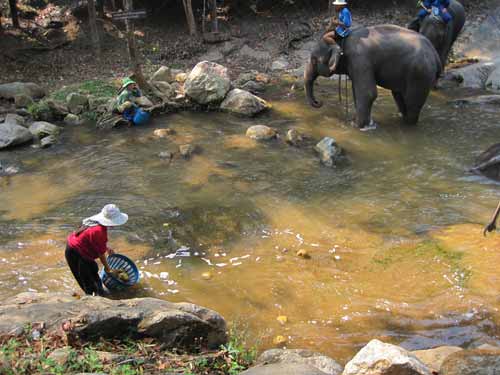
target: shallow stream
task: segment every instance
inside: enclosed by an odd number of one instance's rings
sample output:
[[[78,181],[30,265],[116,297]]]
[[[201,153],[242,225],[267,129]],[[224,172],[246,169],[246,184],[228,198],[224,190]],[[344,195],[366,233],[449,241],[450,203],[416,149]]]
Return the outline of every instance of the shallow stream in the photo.
[[[402,127],[390,93],[381,90],[373,114],[380,126],[376,132],[363,133],[345,124],[343,107],[338,104],[334,89],[321,82],[318,96],[332,102],[316,111],[306,105],[302,94],[272,97],[273,111],[252,121],[217,113],[182,113],[156,119],[150,127],[101,132],[88,128],[65,129],[61,144],[49,150],[26,148],[0,153],[1,162],[20,165],[22,174],[0,178],[0,299],[25,291],[74,291],[78,289],[64,261],[65,236],[85,217],[97,213],[104,204],[114,202],[131,217],[127,226],[110,231],[110,246],[136,260],[144,276],[134,295],[197,303],[216,310],[241,327],[246,326],[261,349],[271,347],[274,336],[285,335],[289,347],[315,349],[344,362],[372,337],[415,349],[447,344],[467,346],[479,340],[495,340],[499,337],[500,308],[500,233],[483,238],[481,231],[500,198],[500,186],[467,171],[479,153],[500,140],[500,111],[481,107],[457,108],[446,103],[450,93],[433,92],[417,128]],[[263,123],[277,128],[282,136],[292,126],[311,138],[303,148],[290,147],[281,140],[260,144],[244,137],[247,126]],[[320,166],[311,146],[325,136],[333,136],[347,152],[350,161],[333,170]],[[186,143],[198,144],[200,152],[189,161],[177,158],[168,163],[157,155]],[[168,126],[177,132],[168,139],[154,139],[153,129]],[[295,255],[298,250],[305,249],[312,258],[303,260]],[[276,318],[284,314],[289,320],[283,326]],[[201,275],[210,272],[209,281]],[[168,256],[179,249],[177,257]]]

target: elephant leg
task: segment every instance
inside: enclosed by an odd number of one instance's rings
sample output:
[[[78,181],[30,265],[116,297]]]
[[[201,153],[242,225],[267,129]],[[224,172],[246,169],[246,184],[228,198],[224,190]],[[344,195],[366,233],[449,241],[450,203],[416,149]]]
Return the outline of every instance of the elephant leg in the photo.
[[[420,113],[425,103],[431,88],[429,87],[417,87],[415,83],[412,87],[408,88],[404,96],[404,100],[406,107],[407,112],[403,119],[406,124],[411,125],[416,125],[419,119]]]
[[[355,98],[356,116],[356,120],[358,128],[362,129],[375,125],[371,118],[371,112],[373,103],[377,97],[377,88],[375,80],[365,75],[358,75],[354,81],[353,79],[353,94]]]
[[[403,118],[407,116],[407,110],[403,95],[402,94],[398,92],[392,91],[392,94],[395,101],[399,110],[399,111],[403,117]]]

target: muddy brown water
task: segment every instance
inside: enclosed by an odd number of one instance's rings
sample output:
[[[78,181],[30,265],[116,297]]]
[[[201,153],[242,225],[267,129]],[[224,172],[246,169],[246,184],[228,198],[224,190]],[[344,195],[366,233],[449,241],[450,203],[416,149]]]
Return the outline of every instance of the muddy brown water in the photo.
[[[317,95],[332,102],[318,111],[307,107],[302,94],[287,96],[273,95],[273,112],[251,121],[217,113],[179,114],[155,119],[151,126],[104,133],[85,128],[65,129],[61,144],[49,150],[26,148],[0,153],[1,161],[21,165],[22,174],[0,178],[0,298],[5,298],[26,290],[71,292],[78,289],[64,261],[65,237],[82,219],[97,212],[105,203],[114,202],[131,216],[128,225],[110,231],[110,246],[136,260],[144,276],[132,295],[193,302],[220,311],[228,320],[246,328],[260,349],[273,347],[273,337],[283,334],[288,340],[287,347],[315,349],[344,362],[369,340],[376,337],[414,350],[441,345],[466,345],[498,338],[500,278],[500,233],[483,238],[481,231],[500,197],[499,185],[466,172],[476,156],[500,138],[500,112],[490,107],[457,108],[446,104],[450,93],[434,92],[416,128],[401,127],[390,93],[381,90],[374,116],[381,126],[377,131],[365,134],[345,124],[333,90],[328,93],[324,80]],[[283,133],[293,126],[316,141],[331,135],[347,150],[350,162],[333,170],[320,166],[310,144],[302,148],[292,148],[281,141],[258,143],[244,137],[247,126],[259,123],[269,124]],[[189,142],[199,145],[201,152],[189,160],[162,161],[157,154]],[[168,126],[178,133],[168,139],[153,139],[153,129]],[[312,258],[305,260],[294,255],[300,249],[307,250]],[[289,321],[283,325],[275,318],[285,314]],[[210,272],[209,281],[201,275]],[[168,256],[180,248],[176,257]]]

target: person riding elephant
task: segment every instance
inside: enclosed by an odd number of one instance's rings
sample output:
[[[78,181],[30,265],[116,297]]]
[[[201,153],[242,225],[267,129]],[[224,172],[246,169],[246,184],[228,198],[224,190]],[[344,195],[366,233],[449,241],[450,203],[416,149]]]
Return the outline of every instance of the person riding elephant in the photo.
[[[338,14],[338,18],[334,17],[331,19],[326,31],[323,36],[323,40],[327,43],[332,45],[338,43],[343,50],[343,41],[347,38],[350,33],[350,28],[352,24],[352,16],[347,6],[347,2],[343,0],[335,0],[333,4],[335,8],[335,12]]]
[[[372,106],[377,96],[377,86],[391,90],[399,110],[407,124],[416,124],[423,106],[431,89],[434,87],[442,68],[438,54],[428,39],[421,35],[407,29],[392,25],[378,25],[378,26],[354,28],[344,42],[343,56],[340,52],[340,47],[325,42],[322,37],[310,55],[310,61],[306,64],[304,78],[306,96],[310,105],[317,108],[323,105],[315,99],[313,91],[314,83],[318,76],[329,77],[333,74],[347,74],[352,81],[353,94],[356,111],[356,124],[362,130],[369,130],[376,127],[371,117]]]
[[[409,24],[408,28],[420,33],[429,39],[439,54],[443,68],[446,64],[449,53],[455,41],[464,27],[465,21],[465,11],[461,3],[456,0],[425,0],[419,13],[416,19]]]
[[[423,8],[419,10],[416,18],[411,22],[408,28],[417,32],[419,32],[420,26],[422,22],[427,16],[431,15],[434,8],[436,11],[435,16],[441,17],[442,21],[446,24],[452,20],[452,16],[448,10],[448,8],[450,5],[450,0],[424,0],[418,4]]]

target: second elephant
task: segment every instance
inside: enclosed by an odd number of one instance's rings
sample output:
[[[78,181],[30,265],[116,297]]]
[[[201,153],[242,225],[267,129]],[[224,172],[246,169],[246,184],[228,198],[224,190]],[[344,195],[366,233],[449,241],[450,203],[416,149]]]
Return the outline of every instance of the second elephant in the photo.
[[[314,96],[313,86],[318,76],[329,77],[334,74],[347,74],[352,81],[353,93],[357,118],[357,124],[359,128],[366,128],[372,123],[371,116],[371,111],[373,103],[377,97],[377,86],[391,90],[394,98],[405,122],[411,124],[417,124],[420,112],[442,69],[440,58],[435,49],[427,38],[407,29],[391,25],[380,25],[354,29],[349,37],[345,40],[342,54],[339,46],[326,44],[322,39],[313,50],[310,59],[306,66],[304,76],[306,95],[309,103],[314,107],[320,107],[321,103],[316,100]]]

